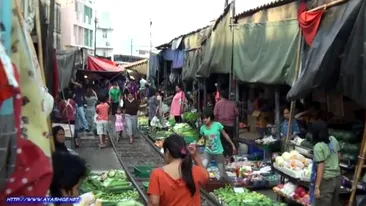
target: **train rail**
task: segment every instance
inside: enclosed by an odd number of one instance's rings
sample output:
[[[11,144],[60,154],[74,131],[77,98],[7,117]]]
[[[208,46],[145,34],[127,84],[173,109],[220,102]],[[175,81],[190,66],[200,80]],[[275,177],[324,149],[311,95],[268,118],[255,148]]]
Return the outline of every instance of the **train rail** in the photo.
[[[145,135],[140,132],[139,137],[135,138],[134,144],[129,144],[129,140],[126,138],[120,139],[117,143],[116,135],[109,135],[111,136],[110,140],[113,148],[121,165],[126,172],[127,176],[137,190],[144,204],[147,204],[147,196],[145,187],[142,183],[150,181],[146,178],[136,177],[134,174],[134,167],[144,165],[149,165],[153,167],[160,167],[164,165],[163,155],[148,136]],[[205,191],[201,189],[201,205],[206,206],[217,206],[221,205],[214,197]]]

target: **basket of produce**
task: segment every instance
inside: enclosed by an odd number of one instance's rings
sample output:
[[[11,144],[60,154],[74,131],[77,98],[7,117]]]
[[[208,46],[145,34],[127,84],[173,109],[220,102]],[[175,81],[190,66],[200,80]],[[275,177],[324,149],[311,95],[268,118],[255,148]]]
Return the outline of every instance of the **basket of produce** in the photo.
[[[135,167],[134,168],[134,174],[136,177],[143,178],[149,178],[151,173],[154,168],[151,166],[137,166]]]

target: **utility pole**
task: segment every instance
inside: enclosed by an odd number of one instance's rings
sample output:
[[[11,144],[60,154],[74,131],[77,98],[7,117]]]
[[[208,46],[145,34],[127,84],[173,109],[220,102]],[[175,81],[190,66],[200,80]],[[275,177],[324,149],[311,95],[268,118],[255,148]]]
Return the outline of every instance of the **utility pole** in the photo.
[[[94,21],[95,25],[94,38],[94,56],[96,56],[96,52],[97,48],[96,46],[97,34],[97,26],[98,20],[96,14],[97,14],[95,11],[95,16]]]
[[[150,19],[150,42],[149,57],[148,65],[147,74],[147,79],[148,79],[150,75],[149,73],[150,71],[149,72],[150,68],[150,60],[152,52],[152,46],[153,48],[152,43],[152,20]]]
[[[130,50],[130,55],[132,59],[133,49],[133,40],[131,37]]]

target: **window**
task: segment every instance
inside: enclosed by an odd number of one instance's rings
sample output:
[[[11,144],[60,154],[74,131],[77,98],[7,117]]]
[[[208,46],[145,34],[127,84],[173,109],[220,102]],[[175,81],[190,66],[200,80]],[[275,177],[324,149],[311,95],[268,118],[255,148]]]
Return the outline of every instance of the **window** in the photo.
[[[93,15],[92,14],[93,12],[91,8],[85,5],[84,6],[84,23],[92,24],[91,23]]]
[[[78,27],[78,40],[77,44],[79,45],[83,45],[83,43],[84,29],[82,27]]]
[[[56,49],[60,49],[61,47],[61,36],[57,34],[56,33],[55,40],[55,47]]]
[[[61,32],[61,16],[60,5],[58,4],[56,4],[55,9],[55,31],[57,32]]]
[[[85,46],[89,46],[89,45],[90,41],[89,43],[90,39],[89,41],[90,34],[89,29],[86,29],[85,27],[84,32],[84,44]]]
[[[90,35],[89,38],[90,36],[89,45],[90,47],[94,47],[93,42],[94,38],[93,40],[93,30],[88,30],[90,31]]]
[[[80,43],[78,41],[78,26],[74,25],[73,28],[74,43],[76,44]]]
[[[107,34],[108,34],[106,30],[101,31],[103,32],[102,38],[103,36],[103,38],[107,38]]]

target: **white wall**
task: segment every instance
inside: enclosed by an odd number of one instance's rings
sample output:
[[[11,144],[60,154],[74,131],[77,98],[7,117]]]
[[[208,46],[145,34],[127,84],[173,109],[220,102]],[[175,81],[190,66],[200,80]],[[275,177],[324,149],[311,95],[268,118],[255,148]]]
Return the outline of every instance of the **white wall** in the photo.
[[[113,56],[113,27],[111,15],[110,10],[110,8],[101,6],[97,6],[98,10],[97,11],[97,22],[96,43],[96,51],[97,55],[104,56],[106,57]],[[100,1],[96,1],[101,3],[103,3]],[[96,4],[99,5],[99,3]]]

